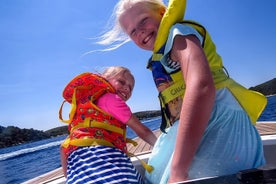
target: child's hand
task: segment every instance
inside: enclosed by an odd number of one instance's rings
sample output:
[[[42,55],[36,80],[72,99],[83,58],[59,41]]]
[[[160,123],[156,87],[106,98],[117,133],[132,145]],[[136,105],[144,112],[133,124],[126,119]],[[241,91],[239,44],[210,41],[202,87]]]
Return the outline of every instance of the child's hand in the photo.
[[[174,183],[188,180],[188,174],[183,173],[182,172],[180,176],[176,176],[175,174],[177,174],[175,172],[171,171],[169,179],[167,183],[169,184],[173,184]]]

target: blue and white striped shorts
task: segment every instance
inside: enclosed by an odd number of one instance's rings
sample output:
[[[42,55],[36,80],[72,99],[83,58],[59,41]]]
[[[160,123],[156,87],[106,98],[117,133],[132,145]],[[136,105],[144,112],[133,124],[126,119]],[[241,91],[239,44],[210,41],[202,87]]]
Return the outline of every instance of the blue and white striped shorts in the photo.
[[[141,176],[135,168],[127,155],[120,150],[116,148],[103,146],[93,146],[89,147],[81,147],[76,150],[70,154],[68,158],[67,175],[67,184],[86,184],[90,183],[97,184],[109,184],[113,183],[120,184],[139,184],[144,183]]]

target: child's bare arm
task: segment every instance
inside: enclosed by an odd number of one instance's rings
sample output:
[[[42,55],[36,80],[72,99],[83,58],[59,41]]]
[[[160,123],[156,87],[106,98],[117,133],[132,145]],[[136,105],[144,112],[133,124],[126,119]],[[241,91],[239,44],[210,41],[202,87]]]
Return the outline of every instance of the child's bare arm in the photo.
[[[157,139],[153,132],[147,127],[143,124],[141,122],[135,115],[132,115],[128,122],[126,124],[141,138],[148,143],[153,146],[155,143]]]

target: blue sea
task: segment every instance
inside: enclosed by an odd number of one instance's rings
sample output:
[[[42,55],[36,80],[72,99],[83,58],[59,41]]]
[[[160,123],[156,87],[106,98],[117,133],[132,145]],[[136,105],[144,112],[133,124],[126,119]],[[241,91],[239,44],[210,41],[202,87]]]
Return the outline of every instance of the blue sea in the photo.
[[[64,138],[66,137],[64,136],[57,137],[40,141],[24,144],[12,147],[0,149],[0,184],[17,184],[31,179],[38,176],[46,173],[60,167],[59,146]],[[276,121],[276,96],[269,96],[268,99],[268,104],[266,108],[260,117],[258,121]],[[158,129],[162,117],[158,117],[149,120],[145,120],[142,122],[152,130]],[[135,133],[129,129],[127,131],[127,137],[132,138],[136,137]]]

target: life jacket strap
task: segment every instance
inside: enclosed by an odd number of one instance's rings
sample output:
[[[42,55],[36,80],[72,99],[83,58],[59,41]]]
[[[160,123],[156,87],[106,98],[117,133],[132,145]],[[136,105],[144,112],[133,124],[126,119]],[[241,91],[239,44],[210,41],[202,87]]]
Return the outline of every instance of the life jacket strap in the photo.
[[[60,121],[61,121],[68,124],[69,123],[71,123],[74,117],[76,110],[77,106],[76,97],[76,93],[78,89],[82,89],[86,88],[86,89],[89,87],[80,86],[78,88],[77,86],[74,90],[72,97],[71,108],[69,116],[69,120],[63,120],[62,116],[62,112],[63,106],[66,101],[67,100],[64,100],[60,108],[59,113],[59,117]]]
[[[131,139],[127,138],[126,137],[126,142],[132,144],[133,146],[137,146],[139,144],[137,142]]]
[[[258,118],[265,107],[267,103],[266,97],[258,92],[247,89],[239,84],[229,77],[227,71],[223,68],[218,68],[211,71],[213,75],[216,89],[228,88],[233,95],[238,101],[242,107],[247,113],[252,123],[255,125]],[[180,96],[184,96],[185,86],[183,79],[179,78],[182,76],[180,71],[170,75],[175,83],[170,86],[158,94],[159,99],[161,104],[162,112],[166,110],[166,105],[172,100]],[[168,117],[166,117],[166,113],[162,113],[164,114],[165,121],[168,121]],[[167,124],[166,127],[170,125]]]
[[[113,144],[108,141],[104,140],[104,139],[88,138],[84,138],[82,139],[76,139],[70,140],[70,145],[77,146],[83,146],[81,147],[88,146],[97,146],[99,145],[111,147],[116,147]]]
[[[184,95],[185,87],[185,83],[184,85],[183,81],[179,81],[175,83],[174,84],[167,88],[159,94],[160,98],[161,98],[163,103],[166,104],[173,100],[174,99],[180,96],[183,96]]]
[[[76,139],[70,140],[69,136],[62,144],[62,146],[66,148],[70,145],[77,146],[89,146],[102,145],[106,146],[115,147],[113,144],[108,141],[101,139],[90,138],[84,139],[86,138],[80,139]],[[126,141],[128,143],[133,144],[131,145],[136,146],[139,144],[135,141],[127,138]]]
[[[267,103],[267,99],[265,96],[258,92],[252,90],[248,90],[248,89],[242,86],[233,80],[233,79],[230,78],[225,81],[216,85],[216,86],[219,90],[219,88],[227,87],[240,104],[245,111],[246,111],[253,125],[256,125],[257,120],[261,114],[265,107]]]
[[[89,127],[93,128],[98,128],[106,130],[117,133],[121,135],[126,139],[126,143],[130,143],[136,146],[139,144],[135,141],[127,138],[125,138],[126,134],[126,131],[122,128],[117,127],[113,125],[93,120],[92,121],[90,117],[84,120],[84,122],[80,122],[77,126],[72,127],[70,132],[72,132],[77,129],[80,128],[89,128]],[[63,147],[68,147],[69,145],[78,146],[88,146],[99,145],[110,146],[114,147],[115,146],[111,143],[110,142],[99,139],[94,139],[88,138],[90,139],[81,138],[83,139],[75,139],[71,140],[69,139],[64,141],[63,145],[65,146]]]
[[[152,166],[148,164],[144,161],[142,160],[137,156],[129,152],[126,154],[130,157],[135,157],[139,160],[141,164],[145,169],[146,171],[150,173],[154,170],[153,166]]]
[[[60,107],[59,114],[59,120],[62,122],[69,124],[71,122],[70,118],[69,120],[64,120],[62,116],[62,110],[64,105],[66,101],[67,100],[64,100],[61,105]]]
[[[87,90],[93,88],[90,86],[78,86],[74,88],[74,91],[72,97],[71,104],[71,108],[69,116],[69,120],[63,120],[62,115],[62,111],[64,104],[67,101],[65,100],[64,100],[60,108],[59,113],[59,117],[60,121],[61,121],[68,124],[69,123],[71,123],[73,119],[76,112],[77,106],[77,100],[76,95],[78,90]],[[99,94],[103,93],[103,91],[106,91],[111,90],[108,86],[106,89],[100,90],[94,93],[95,96]],[[93,99],[91,99],[89,100],[93,101]]]
[[[85,128],[89,127],[94,128],[92,127],[104,129],[106,130],[120,134],[124,136],[124,134],[125,136],[124,129],[118,127],[113,125],[101,122],[95,121],[96,120],[91,120],[90,116],[89,118],[87,118],[82,122],[78,123],[78,125],[73,127],[72,127],[71,131],[75,131],[73,130],[80,128]]]
[[[153,53],[152,56],[151,61],[160,61],[163,55],[164,54],[158,53]]]

